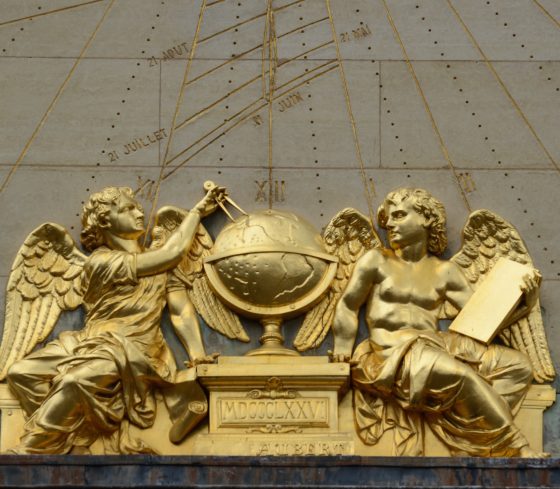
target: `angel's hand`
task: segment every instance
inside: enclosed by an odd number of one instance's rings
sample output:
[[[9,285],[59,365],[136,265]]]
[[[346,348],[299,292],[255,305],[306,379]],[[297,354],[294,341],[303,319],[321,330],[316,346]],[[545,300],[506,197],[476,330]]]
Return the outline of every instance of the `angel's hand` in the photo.
[[[337,353],[330,350],[328,351],[329,362],[332,363],[347,363],[351,365],[351,366],[356,365],[357,365],[358,362],[356,360],[352,360],[350,354]]]
[[[200,213],[201,217],[205,217],[211,214],[217,209],[219,201],[224,198],[226,191],[225,187],[215,186],[210,189],[202,200],[198,202],[194,209]]]
[[[528,310],[530,310],[536,305],[539,295],[539,290],[540,284],[542,280],[542,274],[536,269],[532,274],[528,274],[523,277],[523,284],[520,289],[523,291],[524,295],[525,304]]]
[[[191,360],[185,362],[185,366],[188,368],[196,367],[197,365],[204,364],[211,364],[215,363],[220,354],[221,353],[215,352],[214,353],[200,357],[195,358]]]

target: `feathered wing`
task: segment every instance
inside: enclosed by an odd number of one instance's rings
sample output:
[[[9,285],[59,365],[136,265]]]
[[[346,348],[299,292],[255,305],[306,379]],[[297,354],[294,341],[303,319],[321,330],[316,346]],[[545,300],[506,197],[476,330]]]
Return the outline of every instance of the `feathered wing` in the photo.
[[[45,223],[31,233],[20,248],[12,267],[7,286],[5,319],[2,341],[0,348],[0,381],[5,378],[9,367],[29,353],[39,343],[45,340],[53,329],[62,311],[75,309],[82,303],[81,276],[86,256],[80,252],[66,229],[54,223]]]
[[[210,251],[213,245],[212,239],[202,224],[200,224],[188,253],[174,270],[173,273],[185,284],[187,293],[197,311],[211,328],[231,339],[236,339],[241,341],[248,342],[249,338],[240,321],[238,316],[225,307],[216,296],[210,287],[208,279],[204,273],[203,262],[204,258],[210,255]],[[174,229],[181,223],[188,213],[186,210],[171,206],[166,206],[159,210],[156,216],[156,225],[152,233],[153,241],[152,247],[158,247],[162,245]]]
[[[295,348],[300,351],[305,351],[319,346],[326,336],[332,324],[336,305],[346,287],[358,259],[371,249],[382,246],[379,238],[368,218],[353,208],[346,208],[339,212],[331,221],[325,229],[323,235],[327,251],[340,259],[336,275],[329,289],[323,299],[312,309],[306,315],[303,323],[294,341]]]
[[[478,288],[484,278],[501,256],[514,261],[532,266],[533,264],[526,247],[518,232],[510,223],[488,210],[477,210],[470,215],[463,230],[463,243],[462,248],[451,260],[459,265],[474,289]],[[508,346],[527,354],[532,362],[535,380],[540,383],[554,380],[555,373],[548,346],[539,303],[538,302],[528,315],[500,332],[499,337]]]

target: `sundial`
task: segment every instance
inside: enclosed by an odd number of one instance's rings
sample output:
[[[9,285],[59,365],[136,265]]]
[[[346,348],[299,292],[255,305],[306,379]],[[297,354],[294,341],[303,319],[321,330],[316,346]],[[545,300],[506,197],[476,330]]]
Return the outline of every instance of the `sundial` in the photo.
[[[554,320],[560,313],[555,299],[560,292],[559,219],[554,205],[559,181],[560,144],[556,135],[560,110],[559,8],[555,0],[523,0],[518,2],[450,0],[409,1],[385,0],[92,0],[6,0],[0,12],[1,119],[0,180],[0,264],[2,317],[5,287],[15,253],[31,229],[54,218],[79,239],[81,208],[90,193],[109,185],[129,185],[143,204],[151,228],[157,208],[169,204],[187,208],[202,196],[201,182],[210,179],[227,187],[235,201],[247,211],[296,212],[321,230],[342,207],[354,207],[373,220],[384,195],[402,185],[427,188],[447,205],[451,255],[459,248],[461,226],[472,209],[491,208],[517,226],[543,276],[541,302],[554,362],[559,362]],[[259,327],[247,321],[251,344],[231,343],[203,327],[207,349],[238,356],[258,346]],[[546,450],[558,453],[560,433],[553,406],[546,420]],[[77,313],[64,315],[55,331],[81,328],[82,317]],[[334,343],[330,334],[319,348],[305,355],[325,355]],[[214,237],[227,221],[222,214],[207,225]],[[167,331],[179,361],[186,359],[177,340]],[[291,347],[297,328],[286,328],[286,343]],[[363,323],[359,335],[366,335]]]

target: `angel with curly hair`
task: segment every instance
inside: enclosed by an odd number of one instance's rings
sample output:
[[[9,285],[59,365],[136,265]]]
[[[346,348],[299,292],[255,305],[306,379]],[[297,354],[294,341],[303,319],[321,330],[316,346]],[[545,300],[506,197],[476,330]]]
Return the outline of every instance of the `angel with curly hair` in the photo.
[[[497,344],[488,345],[457,333],[439,331],[439,319],[454,317],[466,304],[483,275],[502,254],[521,263],[531,263],[527,251],[514,227],[489,211],[475,211],[465,227],[463,250],[450,260],[439,259],[447,245],[445,208],[439,201],[423,189],[401,188],[388,194],[378,212],[378,222],[387,232],[390,249],[379,247],[368,251],[358,260],[336,308],[333,325],[335,343],[332,361],[351,361],[355,416],[359,436],[367,444],[375,444],[385,431],[393,430],[395,453],[399,455],[418,455],[424,452],[422,436],[424,421],[453,453],[477,456],[543,456],[533,450],[513,419],[533,379],[550,381],[554,375],[537,305],[541,277],[537,271],[524,277],[524,301],[508,318],[500,337],[509,347]],[[370,337],[353,350],[358,327],[358,314],[362,304],[366,304],[365,317]]]
[[[191,211],[165,207],[158,214],[154,245],[145,250],[138,239],[144,234],[144,214],[131,189],[124,187],[110,187],[91,195],[83,210],[81,241],[89,256],[81,253],[66,230],[57,224],[45,223],[30,234],[18,253],[8,283],[6,316],[0,358],[0,378],[6,377],[10,388],[20,402],[27,418],[23,436],[11,453],[52,454],[85,451],[98,438],[102,438],[105,453],[151,453],[151,448],[129,436],[129,423],[141,428],[151,427],[156,416],[155,389],[162,389],[172,422],[170,441],[179,442],[207,412],[206,396],[196,381],[176,382],[177,370],[174,358],[163,336],[160,326],[163,308],[168,304],[173,327],[190,355],[190,365],[214,361],[205,352],[194,307],[187,291],[200,277],[193,262],[211,246],[211,240],[200,223],[201,219],[214,211],[225,188],[213,187]],[[48,336],[62,311],[73,309],[83,304],[86,314],[84,327],[78,331],[66,331],[40,349],[33,351],[34,347]]]

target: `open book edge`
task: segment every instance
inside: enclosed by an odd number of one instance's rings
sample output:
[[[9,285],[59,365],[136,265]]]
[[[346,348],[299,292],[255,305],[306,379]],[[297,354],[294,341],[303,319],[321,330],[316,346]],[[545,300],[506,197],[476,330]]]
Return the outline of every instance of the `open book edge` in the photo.
[[[523,277],[533,271],[532,267],[515,262],[505,258],[500,258],[450,326],[449,330],[471,337],[486,344],[490,343],[504,325],[508,317],[521,301],[523,294],[521,287],[523,283]]]

